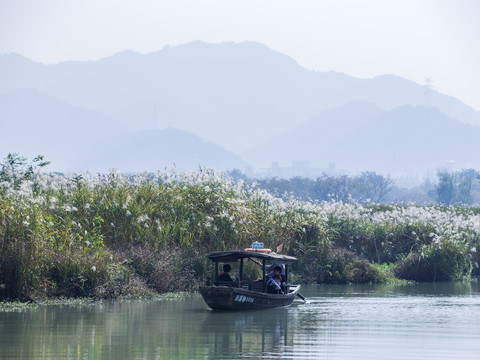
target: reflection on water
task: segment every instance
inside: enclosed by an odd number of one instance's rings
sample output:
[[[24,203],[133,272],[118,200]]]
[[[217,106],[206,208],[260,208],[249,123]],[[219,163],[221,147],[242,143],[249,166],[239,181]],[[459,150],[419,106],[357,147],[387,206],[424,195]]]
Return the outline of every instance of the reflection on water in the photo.
[[[299,301],[287,308],[237,312],[210,311],[198,294],[185,300],[163,301],[116,301],[87,306],[50,306],[19,313],[0,313],[0,359],[243,359],[477,359],[480,349],[480,297],[479,284],[464,282],[408,285],[324,286],[302,287],[302,294],[308,298],[307,304]]]
[[[258,358],[260,354],[272,354],[281,355],[288,344],[288,310],[287,308],[260,311],[236,312],[211,312],[204,320],[201,327],[202,338],[204,343],[209,344],[208,352],[209,358],[221,358],[230,359],[234,353],[236,357]]]

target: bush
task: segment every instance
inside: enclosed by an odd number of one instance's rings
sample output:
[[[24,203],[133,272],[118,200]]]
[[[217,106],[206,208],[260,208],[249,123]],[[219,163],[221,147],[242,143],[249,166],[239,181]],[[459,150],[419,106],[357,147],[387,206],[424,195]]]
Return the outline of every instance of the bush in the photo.
[[[108,271],[108,275],[104,282],[97,285],[95,289],[95,297],[103,299],[115,299],[121,297],[127,297],[150,296],[156,294],[153,290],[147,286],[144,279],[134,274],[127,264],[129,262],[114,262],[109,264],[107,271]]]
[[[81,254],[75,251],[73,252],[67,251],[64,253],[57,253],[55,257],[51,258],[48,268],[48,274],[44,279],[46,292],[48,296],[76,297],[92,297],[96,295],[96,289],[98,285],[104,283],[108,277],[108,262],[106,257],[97,257]]]
[[[472,269],[472,263],[469,257],[467,247],[461,242],[449,239],[440,239],[426,246],[425,246],[422,252],[416,252],[409,255],[404,259],[399,261],[395,266],[394,271],[395,275],[400,279],[420,281],[440,281],[457,280],[470,276]]]
[[[332,249],[327,256],[324,264],[317,271],[317,283],[331,283],[335,284],[358,283],[379,283],[387,281],[385,275],[374,266],[366,260],[358,258],[354,253],[341,249]]]

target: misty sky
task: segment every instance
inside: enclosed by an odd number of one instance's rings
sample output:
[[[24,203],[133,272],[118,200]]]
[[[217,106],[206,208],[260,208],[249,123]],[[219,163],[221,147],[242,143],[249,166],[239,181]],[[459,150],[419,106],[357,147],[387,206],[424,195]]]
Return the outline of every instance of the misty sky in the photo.
[[[0,53],[19,53],[35,61],[54,63],[69,60],[95,60],[127,49],[145,53],[160,50],[163,46],[187,43],[194,40],[210,42],[236,41],[256,41],[293,58],[301,65],[312,70],[341,72],[357,77],[366,78],[384,74],[395,74],[424,85],[425,78],[432,78],[434,89],[458,98],[474,108],[480,111],[480,1],[474,0],[218,0],[0,0]]]

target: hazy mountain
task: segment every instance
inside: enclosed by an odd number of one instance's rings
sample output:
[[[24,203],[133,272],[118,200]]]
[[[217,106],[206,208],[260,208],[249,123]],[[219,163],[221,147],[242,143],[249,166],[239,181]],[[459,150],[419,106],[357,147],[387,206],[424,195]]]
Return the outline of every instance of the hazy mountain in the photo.
[[[335,72],[315,72],[304,69],[288,56],[275,52],[260,44],[251,42],[211,44],[195,42],[189,44],[164,48],[160,51],[143,55],[132,52],[124,52],[95,62],[68,62],[52,65],[37,64],[17,55],[0,55],[0,93],[23,88],[34,87],[50,95],[76,105],[103,113],[114,118],[132,130],[172,127],[183,129],[238,153],[258,145],[273,136],[283,133],[325,110],[352,102],[362,100],[387,110],[406,104],[431,104],[452,117],[467,123],[480,124],[480,114],[452,97],[446,96],[410,81],[394,76],[381,76],[371,79],[359,79]]]
[[[32,89],[14,91],[0,96],[0,127],[1,131],[0,152],[1,158],[13,152],[32,158],[37,155],[44,155],[46,159],[52,162],[50,169],[64,171],[107,171],[111,168],[127,171],[157,170],[175,165],[177,169],[196,169],[200,165],[220,169],[246,168],[248,164],[237,156],[211,143],[204,141],[197,136],[173,129],[144,131],[129,133],[114,120],[98,112],[85,109],[54,98]]]
[[[434,170],[450,166],[456,169],[471,168],[480,168],[480,127],[462,123],[444,114],[437,109],[405,105],[385,113],[366,125],[347,134],[342,140],[330,147],[327,154],[334,161],[342,161],[343,166],[355,170],[368,169],[396,174],[412,172],[423,173],[429,170]]]
[[[456,169],[471,168],[480,168],[480,127],[462,123],[442,113],[438,109],[405,105],[386,112],[368,103],[354,103],[327,111],[297,127],[290,132],[273,138],[255,149],[245,157],[258,166],[258,160],[280,159],[308,161],[312,167],[325,167],[333,161],[338,167],[358,171],[370,170],[387,173],[397,176],[408,173],[424,174],[430,171],[448,167]]]
[[[141,131],[116,138],[112,138],[93,147],[90,156],[83,162],[75,164],[75,170],[88,170],[96,172],[105,172],[112,168],[127,172],[146,171],[156,171],[174,167],[179,170],[197,169],[201,166],[223,170],[238,168],[244,168],[249,165],[238,156],[214,144],[205,141],[194,135],[176,129],[168,128],[164,130],[157,130]]]
[[[33,89],[14,91],[0,96],[0,130],[1,134],[0,147],[0,155],[2,159],[6,154],[16,152],[31,158],[37,155],[44,155],[48,161],[52,161],[55,169],[67,170],[71,164],[84,154],[89,147],[103,139],[111,136],[118,135],[126,131],[110,118],[98,112],[72,105],[41,93]]]
[[[318,112],[322,107],[311,109],[315,101],[307,91],[298,91],[299,83],[308,82],[311,73],[300,67],[290,58],[272,51],[262,45],[253,43],[212,45],[196,42],[184,46],[166,47],[159,52],[143,55],[132,52],[125,52],[94,62],[68,62],[55,65],[41,65],[31,63],[32,67],[25,70],[30,76],[15,76],[16,72],[23,72],[26,66],[23,60],[16,66],[10,66],[12,61],[0,61],[0,77],[8,74],[9,81],[2,82],[0,90],[7,91],[13,88],[34,87],[60,99],[113,116],[132,129],[141,129],[174,127],[195,133],[203,138],[234,150],[244,149],[266,139],[265,134],[270,134],[272,125],[287,130],[293,123]]]
[[[143,54],[127,51],[97,61],[81,62],[74,61],[47,65],[33,62],[19,55],[0,55],[0,155],[17,151],[27,156],[43,154],[59,169],[71,169],[74,165],[94,170],[115,167],[126,170],[152,170],[176,163],[178,167],[204,165],[225,169],[244,168],[245,162],[225,149],[241,154],[257,166],[267,166],[273,161],[308,160],[312,166],[324,166],[333,161],[341,168],[401,172],[441,166],[448,160],[454,160],[458,166],[475,166],[476,136],[480,128],[464,124],[480,124],[480,113],[454,98],[396,76],[386,75],[370,79],[360,79],[333,72],[315,72],[304,69],[289,57],[252,42],[211,44],[194,42],[184,45],[164,48],[158,52]],[[440,109],[423,109],[417,105],[426,105]]]
[[[254,165],[258,167],[268,167],[272,161],[288,165],[297,160],[306,161],[313,167],[325,167],[333,160],[326,151],[344,138],[349,133],[367,124],[385,111],[369,103],[360,101],[350,103],[340,107],[328,110],[283,134],[273,137],[261,145],[246,152],[243,156]]]

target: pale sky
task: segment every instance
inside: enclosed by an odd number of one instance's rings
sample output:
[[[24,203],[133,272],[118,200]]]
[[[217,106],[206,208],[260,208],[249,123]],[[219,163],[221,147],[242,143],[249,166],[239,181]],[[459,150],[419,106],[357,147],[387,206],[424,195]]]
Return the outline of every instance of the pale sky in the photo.
[[[368,78],[384,74],[394,74],[424,85],[426,78],[432,78],[435,90],[458,98],[475,109],[480,111],[480,0],[170,0],[0,0],[0,54],[17,53],[39,62],[54,63],[69,60],[95,60],[125,50],[132,50],[145,53],[161,50],[165,45],[183,44],[196,40],[215,43],[227,41],[256,41],[293,58],[301,65],[312,70],[341,72],[355,77]]]

